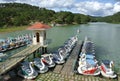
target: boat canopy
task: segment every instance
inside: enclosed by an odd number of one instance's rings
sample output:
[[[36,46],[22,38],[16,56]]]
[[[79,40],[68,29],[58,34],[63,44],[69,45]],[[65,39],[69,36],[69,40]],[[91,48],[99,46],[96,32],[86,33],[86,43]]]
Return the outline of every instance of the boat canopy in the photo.
[[[102,63],[108,68],[110,68],[110,62],[112,61],[108,60],[102,60]]]
[[[94,57],[96,56],[92,55],[88,54],[90,55],[86,55],[86,58],[90,59],[94,59]]]
[[[92,59],[86,59],[87,63],[94,66],[95,64],[96,66],[96,62]]]

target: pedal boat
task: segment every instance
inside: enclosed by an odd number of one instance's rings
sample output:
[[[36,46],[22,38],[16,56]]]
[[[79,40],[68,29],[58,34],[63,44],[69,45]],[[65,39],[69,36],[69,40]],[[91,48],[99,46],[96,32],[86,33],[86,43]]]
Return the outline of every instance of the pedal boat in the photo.
[[[117,76],[117,74],[115,74],[114,70],[113,72],[113,61],[105,60],[103,60],[100,67],[101,73],[104,77],[111,78],[116,78]]]
[[[36,71],[39,73],[44,73],[48,71],[48,67],[44,64],[42,60],[44,59],[36,58],[35,58],[33,63],[34,63]]]
[[[38,74],[34,69],[32,66],[33,63],[31,62],[26,61],[22,63],[20,64],[22,64],[21,68],[22,69],[18,71],[18,75],[26,79],[32,79],[36,78]]]
[[[42,55],[41,56],[42,60],[44,64],[45,64],[50,68],[55,67],[55,62],[51,59],[53,59],[52,54],[44,54]]]

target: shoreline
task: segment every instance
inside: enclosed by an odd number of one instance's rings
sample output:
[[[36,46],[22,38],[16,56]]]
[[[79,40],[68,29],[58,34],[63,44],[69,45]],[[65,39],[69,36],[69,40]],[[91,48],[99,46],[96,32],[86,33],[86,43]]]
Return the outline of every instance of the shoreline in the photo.
[[[1,34],[6,33],[18,31],[25,30],[27,29],[27,26],[13,26],[13,27],[1,28],[0,29],[0,33],[3,33]]]

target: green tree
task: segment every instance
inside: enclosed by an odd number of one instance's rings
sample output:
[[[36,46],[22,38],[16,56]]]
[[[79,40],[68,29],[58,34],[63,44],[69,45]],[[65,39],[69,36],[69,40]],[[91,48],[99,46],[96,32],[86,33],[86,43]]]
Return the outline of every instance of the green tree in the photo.
[[[89,22],[89,17],[85,15],[79,14],[74,14],[70,12],[66,11],[54,12],[56,11],[46,9],[44,8],[40,8],[36,6],[32,6],[27,4],[13,3],[0,3],[0,27],[7,26],[11,26],[16,25],[18,26],[23,25],[27,25],[32,22],[41,21],[45,23],[51,23],[55,22],[53,23],[66,24],[71,24],[75,23],[79,24],[81,23],[85,23]],[[114,21],[118,21],[117,19]]]
[[[81,18],[80,14],[75,14],[74,17],[74,22],[78,24],[82,23],[81,22]]]

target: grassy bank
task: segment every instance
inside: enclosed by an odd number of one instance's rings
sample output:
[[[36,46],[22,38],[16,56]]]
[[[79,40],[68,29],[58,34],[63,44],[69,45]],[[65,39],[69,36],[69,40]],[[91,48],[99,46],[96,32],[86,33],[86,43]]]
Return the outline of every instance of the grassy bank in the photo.
[[[12,27],[0,28],[0,33],[5,33],[17,31],[26,30],[28,26],[16,26]]]

